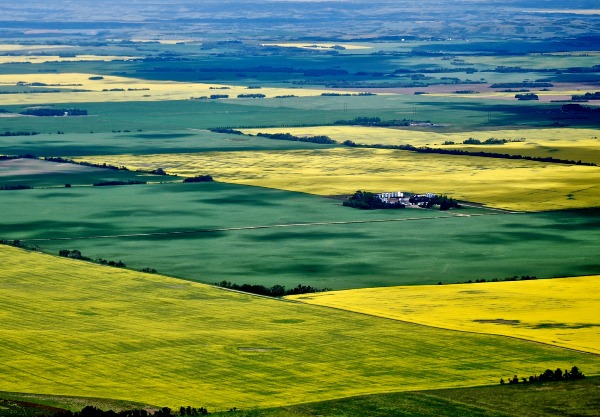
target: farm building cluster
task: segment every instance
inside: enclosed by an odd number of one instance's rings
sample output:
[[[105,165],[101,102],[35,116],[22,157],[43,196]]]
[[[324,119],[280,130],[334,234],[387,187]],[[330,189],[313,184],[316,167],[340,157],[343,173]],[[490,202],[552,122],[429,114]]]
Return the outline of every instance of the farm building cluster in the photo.
[[[375,194],[382,202],[390,204],[402,204],[406,206],[413,206],[424,207],[428,205],[437,195],[433,193],[419,194],[413,194],[405,192],[384,192],[384,193]]]

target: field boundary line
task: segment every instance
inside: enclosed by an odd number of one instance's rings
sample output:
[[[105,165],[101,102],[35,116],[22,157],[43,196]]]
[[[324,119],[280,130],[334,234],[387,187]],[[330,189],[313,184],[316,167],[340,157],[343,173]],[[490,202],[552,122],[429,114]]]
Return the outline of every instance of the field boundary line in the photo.
[[[466,330],[460,330],[436,326],[387,317],[342,308],[317,304],[313,304],[294,299],[287,299],[287,301],[296,302],[300,304],[322,307],[356,314],[360,314],[365,316],[389,320],[406,324],[442,330],[479,335],[495,336],[508,338],[554,348],[595,356],[600,356],[600,353],[590,352],[586,351],[552,344],[519,337],[485,332],[478,332]]]
[[[513,213],[481,213],[465,215],[455,214],[444,216],[413,217],[389,219],[359,220],[349,221],[327,222],[295,223],[270,225],[250,226],[246,226],[227,228],[204,229],[181,231],[158,232],[112,235],[81,236],[69,237],[47,238],[33,238],[15,239],[23,242],[34,242],[51,241],[74,240],[96,239],[115,238],[141,237],[190,234],[211,233],[246,230],[254,230],[275,228],[300,227],[338,225],[355,224],[361,224],[391,222],[414,221],[423,220],[444,219],[461,217],[465,218],[506,214],[521,214],[521,212],[515,212]]]

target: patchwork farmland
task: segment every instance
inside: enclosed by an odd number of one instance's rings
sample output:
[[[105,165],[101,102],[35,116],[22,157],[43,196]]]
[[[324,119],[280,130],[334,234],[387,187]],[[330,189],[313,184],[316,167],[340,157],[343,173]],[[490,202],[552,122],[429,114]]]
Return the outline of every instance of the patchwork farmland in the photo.
[[[565,7],[521,0],[503,8],[489,2],[306,2],[246,1],[134,4],[103,0],[73,4],[51,0],[42,6],[27,1],[0,5],[0,398],[0,417],[195,417],[201,415],[259,417],[420,416],[597,416],[600,402],[600,325],[598,321],[600,258],[600,82],[598,14],[582,0]]]

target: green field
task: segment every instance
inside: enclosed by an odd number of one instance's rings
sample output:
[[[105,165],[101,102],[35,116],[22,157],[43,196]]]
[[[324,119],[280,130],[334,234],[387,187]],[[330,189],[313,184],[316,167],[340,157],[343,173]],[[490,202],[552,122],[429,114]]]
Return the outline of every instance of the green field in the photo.
[[[455,212],[417,209],[365,211],[342,207],[339,201],[298,193],[218,183],[203,184],[173,184],[16,191],[4,193],[6,219],[0,227],[0,237],[6,239],[43,239],[174,232],[305,223],[366,221],[393,219],[416,219],[399,221],[283,227],[152,236],[24,242],[29,245],[39,245],[42,251],[55,254],[64,249],[79,249],[88,257],[123,261],[130,267],[138,269],[152,267],[166,274],[202,282],[230,281],[234,282],[294,287],[300,284],[339,289],[379,286],[448,283],[526,275],[544,277],[598,274],[600,267],[596,261],[599,251],[597,210],[520,214],[502,214],[476,209],[465,209]],[[483,214],[491,215],[465,217],[454,214]],[[29,210],[20,210],[26,203]]]
[[[532,373],[547,368],[578,366],[591,376],[600,373],[599,357],[502,337],[447,331],[330,309],[236,293],[176,279],[86,263],[0,246],[2,308],[0,312],[0,330],[3,336],[0,345],[0,391],[109,398],[175,407],[185,404],[216,409],[269,407],[386,392],[494,384],[507,375]]]
[[[341,201],[305,194],[255,187],[215,182],[188,184],[157,184],[103,187],[87,187],[35,190],[25,190],[3,193],[6,218],[0,226],[0,237],[7,239],[86,237],[102,235],[177,232],[181,231],[322,222],[340,222],[453,216],[451,213],[434,210],[407,209],[401,210],[366,211],[343,207]],[[489,211],[477,209],[465,209],[461,213],[489,213]],[[174,177],[154,176],[152,178],[169,180]],[[19,209],[25,204],[29,206],[28,212]],[[67,245],[76,244],[68,241]]]

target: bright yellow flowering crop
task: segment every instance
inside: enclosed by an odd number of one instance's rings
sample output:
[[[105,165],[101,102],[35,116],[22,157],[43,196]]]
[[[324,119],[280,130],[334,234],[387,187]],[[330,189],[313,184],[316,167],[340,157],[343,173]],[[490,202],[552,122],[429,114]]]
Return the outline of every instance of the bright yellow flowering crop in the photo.
[[[600,276],[580,277],[526,281],[447,285],[374,288],[340,291],[287,297],[308,303],[358,312],[437,327],[463,331],[511,336],[600,354],[600,315],[598,309],[600,302]]]

